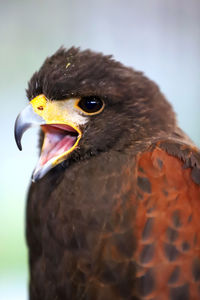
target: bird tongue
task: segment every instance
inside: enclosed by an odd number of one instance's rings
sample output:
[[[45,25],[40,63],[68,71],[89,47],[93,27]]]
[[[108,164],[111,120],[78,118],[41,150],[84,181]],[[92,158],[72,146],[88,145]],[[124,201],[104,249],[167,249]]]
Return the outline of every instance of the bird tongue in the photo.
[[[43,124],[42,129],[44,131],[45,135],[43,144],[40,158],[39,163],[42,166],[48,162],[51,159],[60,155],[65,152],[66,152],[75,144],[77,137],[77,133],[72,127],[65,125],[44,125]]]

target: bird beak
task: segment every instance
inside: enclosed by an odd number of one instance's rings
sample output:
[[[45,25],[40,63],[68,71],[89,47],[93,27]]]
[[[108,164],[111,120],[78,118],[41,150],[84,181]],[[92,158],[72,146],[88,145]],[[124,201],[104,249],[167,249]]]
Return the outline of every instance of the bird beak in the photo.
[[[44,139],[40,155],[40,157],[32,176],[32,181],[36,181],[43,177],[48,171],[66,159],[71,152],[76,148],[82,135],[78,124],[73,121],[74,111],[69,109],[69,102],[67,105],[67,100],[57,101],[50,101],[43,95],[39,95],[32,100],[28,105],[18,116],[15,123],[15,139],[19,150],[22,150],[21,140],[25,131],[31,127],[39,125],[44,133]],[[77,99],[73,99],[69,101],[77,101]]]

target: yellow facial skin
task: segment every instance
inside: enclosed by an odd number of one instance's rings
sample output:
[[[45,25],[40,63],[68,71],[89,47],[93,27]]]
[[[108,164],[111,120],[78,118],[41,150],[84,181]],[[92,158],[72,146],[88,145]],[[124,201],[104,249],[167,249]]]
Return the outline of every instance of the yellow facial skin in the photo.
[[[86,116],[81,115],[80,111],[75,108],[75,104],[77,101],[77,99],[71,99],[55,101],[48,100],[44,95],[39,95],[30,101],[33,111],[45,120],[45,124],[51,125],[52,124],[61,124],[68,125],[74,129],[75,129],[78,134],[77,140],[73,146],[67,151],[53,158],[49,161],[43,166],[41,164],[41,160],[39,159],[38,163],[35,169],[33,176],[37,174],[42,168],[49,169],[55,166],[65,160],[69,154],[76,148],[82,136],[82,132],[80,131],[79,126],[87,123],[88,119]],[[42,153],[45,147],[45,135],[44,140],[41,152]]]
[[[75,144],[68,151],[58,156],[52,163],[54,166],[61,162],[66,158],[66,154],[68,154],[73,151],[76,147],[77,146],[82,134],[78,127],[75,123],[70,121],[71,117],[71,115],[69,109],[67,109],[66,101],[70,101],[71,100],[55,101],[47,100],[45,96],[44,95],[40,95],[36,97],[30,102],[32,106],[34,111],[46,121],[46,124],[63,124],[68,125],[75,129],[78,133],[78,137]],[[75,103],[78,99],[72,99]],[[83,120],[82,123],[84,123]]]
[[[15,123],[15,136],[16,142],[20,150],[22,150],[21,144],[21,140],[22,136],[27,129],[34,126],[43,126],[44,136],[44,140],[41,152],[41,155],[33,174],[32,180],[36,181],[43,177],[49,170],[65,160],[69,154],[77,147],[82,135],[80,128],[84,125],[89,121],[89,115],[94,115],[99,113],[103,110],[104,106],[97,112],[92,113],[88,113],[82,110],[78,105],[80,98],[71,98],[63,100],[50,100],[46,98],[43,94],[41,94],[31,100],[29,104],[18,116]],[[77,133],[77,137],[73,146],[67,151],[60,154],[51,158],[47,162],[43,163],[46,153],[48,153],[49,136],[47,127],[46,126],[47,131],[45,134],[45,125],[66,125],[72,127]]]
[[[48,100],[44,95],[40,95],[36,97],[30,102],[32,106],[35,113],[36,113],[43,118],[46,122],[46,124],[66,124],[71,126],[78,131],[77,125],[82,125],[86,123],[86,120],[82,116],[77,113],[73,107],[74,106],[73,104],[77,102],[77,99],[62,100],[58,101],[54,101]]]

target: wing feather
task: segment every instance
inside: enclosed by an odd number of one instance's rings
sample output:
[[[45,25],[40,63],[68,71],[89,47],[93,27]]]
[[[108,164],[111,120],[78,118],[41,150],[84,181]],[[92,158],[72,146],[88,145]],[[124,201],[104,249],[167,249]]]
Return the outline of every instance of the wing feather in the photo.
[[[134,258],[138,265],[137,277],[142,299],[200,299],[200,219],[200,154],[197,149],[180,143],[176,143],[172,142],[167,142],[157,143],[151,150],[138,155],[137,162],[138,163],[136,202],[134,201],[134,206],[137,202],[135,229],[134,230],[138,243]],[[153,283],[149,290],[149,275]]]

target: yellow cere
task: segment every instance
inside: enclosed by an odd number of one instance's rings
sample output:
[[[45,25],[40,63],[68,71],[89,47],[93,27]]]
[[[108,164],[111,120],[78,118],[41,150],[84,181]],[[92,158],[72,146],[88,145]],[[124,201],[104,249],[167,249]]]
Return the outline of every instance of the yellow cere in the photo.
[[[78,132],[78,136],[76,141],[74,145],[68,151],[63,153],[57,157],[56,157],[55,161],[52,162],[52,165],[56,165],[64,160],[65,160],[66,156],[76,148],[82,135],[81,131],[71,119],[73,112],[70,108],[70,103],[68,103],[69,101],[64,100],[58,101],[54,101],[48,100],[44,95],[40,95],[36,97],[30,102],[33,108],[34,112],[41,116],[46,122],[46,124],[63,124],[68,125],[72,127]],[[74,101],[76,102],[76,98]]]
[[[42,116],[42,111],[46,106],[47,101],[44,95],[40,95],[36,97],[30,102],[32,106],[34,111],[41,116]],[[40,113],[41,110],[41,115]]]
[[[36,97],[30,102],[32,106],[34,111],[46,121],[46,124],[66,124],[73,127],[74,128],[79,132],[79,131],[76,126],[76,122],[71,121],[72,117],[72,113],[70,105],[67,105],[68,100],[53,101],[49,100],[43,95],[40,95]]]
[[[66,124],[66,115],[62,108],[61,102],[57,102],[46,99],[47,98],[43,95],[38,95],[40,96],[35,97],[31,102],[33,109],[33,110],[45,120],[47,124],[55,124],[57,123],[62,124]]]

